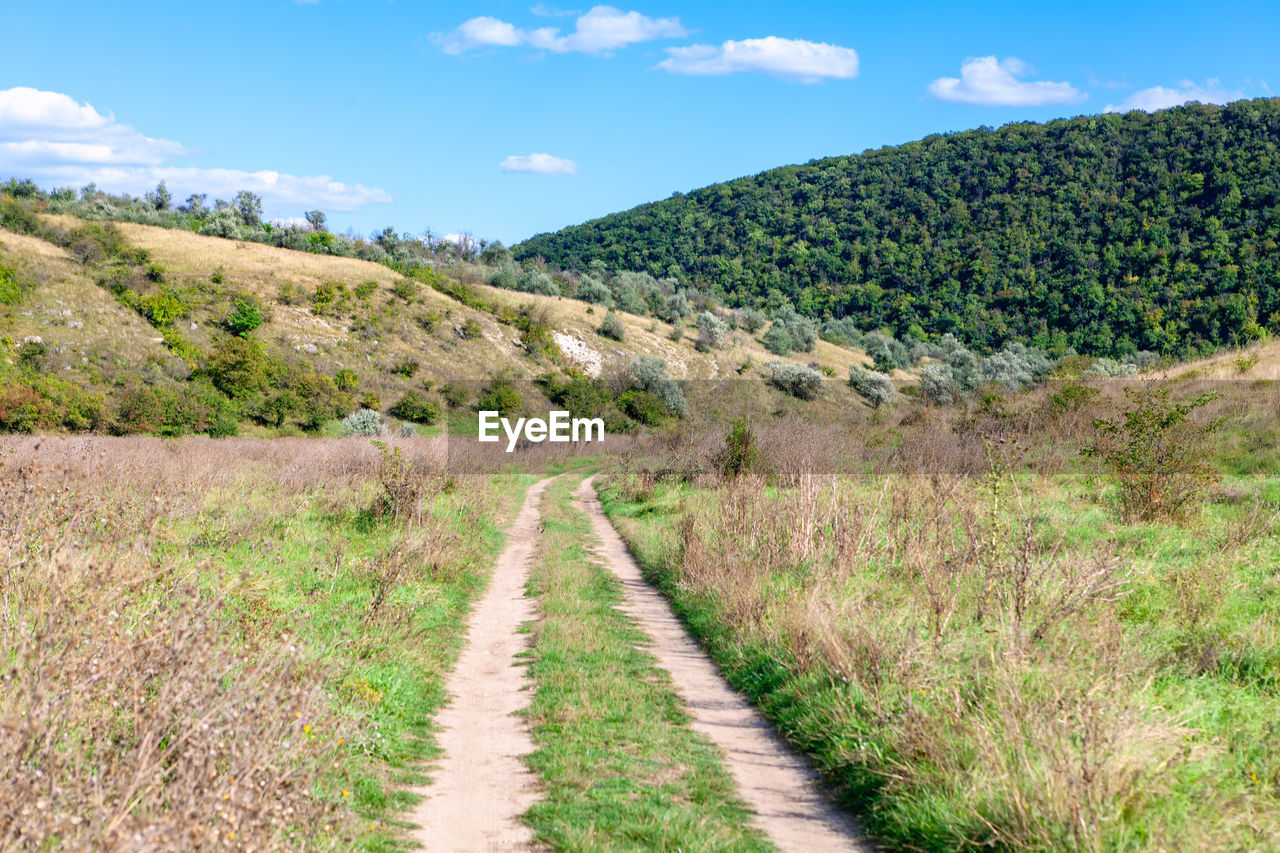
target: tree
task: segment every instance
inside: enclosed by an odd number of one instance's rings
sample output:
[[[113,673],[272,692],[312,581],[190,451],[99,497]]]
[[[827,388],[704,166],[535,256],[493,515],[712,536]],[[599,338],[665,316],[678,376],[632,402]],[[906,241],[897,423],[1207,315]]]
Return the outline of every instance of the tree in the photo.
[[[170,192],[167,188],[164,180],[161,180],[153,191],[148,192],[145,196],[147,201],[158,211],[168,211],[171,206],[172,196]]]
[[[262,201],[259,196],[247,190],[241,190],[234,196],[232,204],[244,225],[250,228],[257,228],[261,223],[262,209]]]
[[[326,224],[327,218],[325,213],[319,210],[305,211],[304,216],[310,228],[313,232],[321,233],[327,231]]]
[[[185,203],[179,207],[180,212],[199,218],[204,218],[208,211],[206,206],[207,194],[193,194],[189,195]]]

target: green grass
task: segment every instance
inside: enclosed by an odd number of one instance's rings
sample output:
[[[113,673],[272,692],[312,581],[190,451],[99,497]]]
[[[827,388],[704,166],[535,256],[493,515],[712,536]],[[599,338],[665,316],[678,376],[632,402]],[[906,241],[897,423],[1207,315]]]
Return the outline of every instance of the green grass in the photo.
[[[397,579],[375,612],[376,567],[394,558],[412,532],[390,521],[372,521],[358,499],[327,502],[321,497],[281,505],[269,491],[210,497],[204,513],[167,533],[166,555],[250,579],[241,591],[231,593],[227,604],[247,631],[290,638],[327,672],[326,693],[340,723],[336,731],[310,730],[308,737],[340,742],[339,758],[313,786],[314,795],[354,811],[354,843],[371,852],[403,848],[400,815],[419,799],[408,788],[428,783],[423,764],[436,756],[433,717],[445,700],[444,679],[462,646],[465,614],[487,583],[488,570],[504,542],[500,517],[479,518],[460,511],[455,495],[443,494],[434,499],[430,512],[467,541],[466,556],[434,573],[421,566]],[[494,477],[501,514],[507,515],[534,478],[525,474]]]
[[[534,627],[536,637],[530,673],[537,690],[529,715],[538,749],[528,760],[532,769],[542,775],[546,796],[526,815],[539,840],[561,850],[764,850],[772,848],[748,825],[749,816],[735,796],[733,783],[712,744],[691,729],[689,719],[666,674],[643,648],[648,638],[618,609],[623,595],[617,579],[588,552],[591,530],[586,516],[570,505],[570,493],[580,478],[566,476],[552,484],[544,500],[544,532],[530,591],[539,597],[542,615]]]
[[[1244,849],[1276,839],[1280,822],[1280,538],[1273,523],[1242,544],[1229,540],[1249,512],[1251,501],[1208,503],[1200,520],[1186,526],[1162,523],[1124,525],[1115,519],[1108,490],[1087,476],[1067,474],[1053,480],[1041,497],[1041,523],[1071,551],[1086,555],[1111,546],[1126,566],[1126,585],[1113,610],[1126,651],[1142,661],[1133,699],[1159,717],[1173,719],[1182,733],[1179,759],[1150,780],[1154,785],[1121,804],[1100,849]],[[715,507],[717,492],[683,485],[659,485],[647,500],[628,500],[621,489],[605,489],[603,503],[651,582],[658,585],[734,686],[746,693],[791,741],[811,755],[846,804],[889,849],[950,851],[971,844],[996,843],[984,821],[999,823],[1017,789],[998,791],[985,802],[966,801],[925,758],[907,753],[885,730],[905,713],[947,721],[950,710],[928,707],[950,697],[933,688],[971,683],[980,702],[982,628],[960,626],[947,648],[901,682],[882,689],[881,696],[899,697],[874,709],[868,689],[816,663],[797,664],[790,645],[796,638],[733,623],[714,591],[684,581],[678,535],[682,516],[691,507]],[[851,578],[847,596],[875,589],[877,606],[868,616],[890,626],[912,624],[911,596],[884,579],[890,567],[869,564]],[[1078,659],[1063,654],[1054,665],[1073,669],[1028,670],[1027,696],[1046,691],[1040,678],[1073,671],[1083,680],[1095,677],[1085,648]],[[1217,571],[1205,582],[1203,608],[1178,599],[1179,576]],[[808,578],[811,567],[795,566],[767,579],[773,601]],[[1273,477],[1253,477],[1232,483],[1243,494],[1274,495],[1280,484]],[[954,756],[973,748],[962,737],[938,728],[935,735]],[[880,482],[853,484],[874,496]],[[906,767],[911,783],[897,781],[897,769]]]

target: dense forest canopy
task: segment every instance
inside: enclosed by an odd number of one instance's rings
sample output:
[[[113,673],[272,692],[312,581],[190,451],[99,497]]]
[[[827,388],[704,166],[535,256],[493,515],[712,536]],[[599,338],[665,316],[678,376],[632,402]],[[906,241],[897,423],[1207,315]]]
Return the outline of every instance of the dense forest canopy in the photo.
[[[1193,104],[1149,114],[1139,111],[932,136],[910,144],[780,168],[695,191],[531,239],[514,247],[518,259],[538,257],[566,269],[585,269],[590,261],[677,278],[731,305],[765,306],[788,299],[805,315],[853,318],[862,328],[887,327],[900,336],[935,338],[949,332],[977,348],[992,348],[1015,339],[1059,352],[1069,347],[1092,354],[1124,356],[1141,349],[1183,356],[1280,332],[1280,98],[1241,101],[1222,107]]]

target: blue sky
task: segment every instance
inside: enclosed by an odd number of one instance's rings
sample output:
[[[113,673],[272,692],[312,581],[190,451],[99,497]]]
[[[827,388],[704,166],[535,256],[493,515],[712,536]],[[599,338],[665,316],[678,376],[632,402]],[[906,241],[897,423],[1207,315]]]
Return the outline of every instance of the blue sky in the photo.
[[[925,134],[1119,109],[1266,96],[1280,89],[1280,3],[1008,3],[702,2],[643,0],[611,6],[517,2],[436,3],[407,0],[264,0],[210,4],[81,0],[3,1],[6,42],[0,57],[0,176],[31,176],[44,186],[97,184],[139,194],[163,177],[179,199],[196,190],[227,199],[241,186],[261,193],[269,216],[294,217],[313,207],[327,211],[332,230],[462,233],[510,242],[698,187],[782,165],[917,139]]]

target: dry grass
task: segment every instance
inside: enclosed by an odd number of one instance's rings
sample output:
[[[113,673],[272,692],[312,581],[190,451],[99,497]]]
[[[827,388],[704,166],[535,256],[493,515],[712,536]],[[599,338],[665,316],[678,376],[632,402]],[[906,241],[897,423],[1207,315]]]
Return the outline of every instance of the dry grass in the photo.
[[[359,735],[360,720],[335,714],[331,692],[337,673],[296,634],[281,631],[277,613],[266,603],[271,581],[265,568],[227,569],[215,555],[250,537],[277,539],[301,506],[350,512],[377,496],[386,461],[364,440],[275,440],[44,439],[6,439],[0,447],[0,639],[6,671],[0,690],[0,849],[96,848],[164,850],[247,848],[346,847],[353,840],[353,813],[342,798],[318,796],[317,782],[343,755],[342,742]],[[477,541],[462,542],[445,524],[402,524],[382,555],[350,568],[339,546],[331,573],[366,571],[373,593],[365,624],[385,644],[415,616],[387,595],[409,575],[457,571],[459,553],[474,561]],[[413,470],[441,470],[440,447],[415,440],[398,445]],[[198,565],[175,550],[174,530],[191,524],[208,549]],[[483,487],[467,497],[477,519],[495,508]]]

